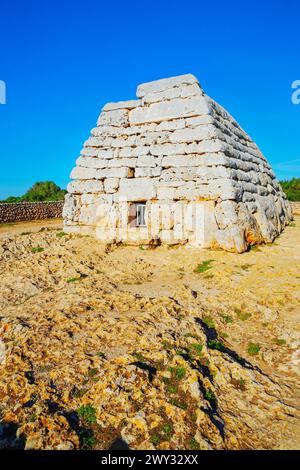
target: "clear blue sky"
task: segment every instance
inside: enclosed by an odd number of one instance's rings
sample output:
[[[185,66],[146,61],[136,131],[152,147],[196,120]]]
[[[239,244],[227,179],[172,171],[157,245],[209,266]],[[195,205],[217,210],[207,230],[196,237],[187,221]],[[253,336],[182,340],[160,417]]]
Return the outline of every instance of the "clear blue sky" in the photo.
[[[0,105],[0,199],[10,195],[20,195],[37,180],[53,180],[64,188],[67,184],[70,171],[91,128],[95,123],[101,108],[106,102],[135,98],[136,84],[177,74],[192,73],[196,75],[205,91],[228,110],[254,139],[268,158],[279,178],[300,177],[300,106],[291,103],[291,85],[294,80],[300,80],[300,5],[299,0],[221,1],[182,0],[122,1],[71,0],[17,1],[0,0],[0,80],[5,80],[7,87],[7,105]]]

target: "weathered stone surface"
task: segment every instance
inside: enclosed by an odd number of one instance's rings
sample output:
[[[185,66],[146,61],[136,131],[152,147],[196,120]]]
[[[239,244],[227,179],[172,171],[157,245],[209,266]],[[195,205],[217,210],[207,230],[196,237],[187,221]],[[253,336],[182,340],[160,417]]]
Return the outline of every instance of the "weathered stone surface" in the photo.
[[[125,197],[129,201],[146,201],[156,197],[156,192],[154,182],[153,182],[147,178],[137,178],[133,179],[122,179],[120,182],[120,188],[119,193],[121,197]]]
[[[64,212],[66,223],[70,230],[77,230],[77,224],[96,234],[99,239],[130,241],[134,243],[160,240],[165,243],[181,242],[196,246],[214,247],[219,246],[230,251],[245,251],[250,244],[273,241],[292,217],[291,209],[270,166],[256,145],[225,109],[203,93],[196,78],[190,74],[143,84],[138,87],[138,100],[105,104],[98,121],[98,127],[91,130],[91,135],[85,143],[71,176],[74,180],[68,187],[69,195],[66,199]],[[134,211],[134,202],[145,202],[145,227],[134,227],[134,216],[129,216],[128,211]]]
[[[201,141],[207,139],[213,139],[218,136],[217,129],[212,125],[207,125],[205,126],[200,126],[194,129],[184,128],[186,129],[175,130],[173,134],[172,134],[170,138],[171,142],[175,143],[188,142],[186,143]]]
[[[114,193],[118,189],[119,183],[119,178],[106,178],[104,181],[104,189],[106,193]]]
[[[107,162],[105,160],[98,158],[92,157],[88,157],[80,156],[76,161],[77,166],[81,167],[97,169],[105,168],[107,166]]]
[[[156,177],[160,176],[162,171],[162,167],[158,166],[154,167],[150,167],[146,166],[148,167],[137,167],[135,170],[135,176],[138,177],[150,177],[148,178]]]
[[[138,107],[129,112],[129,117],[130,125],[133,125],[151,122],[161,122],[161,121],[201,115],[210,113],[207,102],[204,96],[200,96],[190,97],[192,98],[179,98],[164,102],[154,103],[146,107]]]
[[[110,178],[114,177],[121,178],[130,178],[133,174],[132,168],[125,167],[121,167],[111,168],[107,168],[102,170],[98,170],[98,176],[100,179],[105,178]]]
[[[77,180],[70,182],[67,187],[67,189],[68,193],[73,194],[97,193],[99,193],[103,191],[103,185],[102,181],[98,180]]]
[[[117,110],[106,111],[102,111],[99,117],[97,124],[99,126],[119,126],[117,127],[123,126],[127,126],[129,122],[128,115],[128,110],[124,109],[115,109]]]
[[[136,92],[137,97],[141,98],[148,94],[152,93],[156,93],[173,88],[176,88],[197,83],[198,85],[198,80],[194,75],[190,74],[187,74],[174,77],[157,80],[139,85]]]
[[[73,179],[83,180],[92,179],[97,179],[98,177],[98,170],[94,168],[89,168],[78,166],[72,170],[70,177]]]
[[[127,100],[129,101],[124,101],[108,103],[102,108],[102,111],[108,111],[120,109],[132,109],[141,105],[142,104],[141,100]]]
[[[200,86],[196,82],[195,84],[186,86],[168,89],[160,92],[154,93],[150,93],[145,95],[142,101],[142,104],[150,104],[156,102],[169,100],[177,98],[186,98],[201,93]]]

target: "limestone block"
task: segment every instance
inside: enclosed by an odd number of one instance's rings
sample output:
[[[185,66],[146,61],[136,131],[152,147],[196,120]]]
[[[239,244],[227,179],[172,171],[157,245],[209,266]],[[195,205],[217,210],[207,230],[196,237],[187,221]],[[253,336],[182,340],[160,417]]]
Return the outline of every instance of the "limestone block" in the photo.
[[[148,168],[154,167],[156,166],[157,158],[154,157],[150,155],[146,155],[138,157],[137,162],[137,167],[150,167]]]
[[[147,94],[143,97],[142,104],[148,104],[163,101],[172,99],[177,98],[181,96],[181,88],[172,88],[156,93],[151,93]]]
[[[120,109],[132,109],[141,105],[141,100],[130,100],[126,101],[123,101],[108,103],[102,108],[102,111],[108,111]]]
[[[86,140],[84,144],[84,147],[100,147],[102,145],[103,139],[96,137],[88,137],[90,138]]]
[[[68,193],[65,197],[65,201],[63,209],[62,215],[64,219],[72,220],[73,216],[73,213],[75,208],[76,200],[74,196],[72,194]]]
[[[149,168],[148,166],[146,167],[137,167],[135,170],[135,177],[148,177],[152,178],[153,177],[157,177],[161,175],[162,169],[160,166],[155,166],[157,167]]]
[[[197,82],[192,85],[182,86],[180,87],[167,89],[159,92],[146,94],[143,98],[142,103],[143,105],[161,101],[169,100],[181,97],[184,98],[190,97],[198,94],[202,94],[202,91],[199,86]]]
[[[85,147],[81,150],[80,154],[83,156],[87,156],[96,157],[98,154],[99,149],[91,147]]]
[[[122,126],[126,126],[129,124],[128,111],[127,109],[115,109],[117,110],[106,111],[102,111],[97,122],[98,127],[99,126],[115,126],[119,127]]]
[[[81,167],[97,169],[105,168],[107,166],[107,162],[104,160],[98,158],[92,157],[86,157],[80,156],[76,161],[76,165]]]
[[[166,131],[164,132],[153,132],[148,136],[152,138],[152,143],[155,144],[159,144],[170,143],[170,137],[171,133]]]
[[[230,200],[226,201],[223,201],[216,206],[215,211],[215,215],[218,226],[221,230],[225,228],[231,224],[233,224],[237,222],[237,204],[233,201],[228,201]]]
[[[208,182],[208,187],[209,191],[208,192],[213,198],[214,200],[217,196],[218,197],[222,200],[226,200],[230,199],[235,200],[237,195],[237,188],[234,188],[232,181],[230,178],[221,178],[219,179],[215,179]]]
[[[187,242],[186,241],[185,238],[184,240],[182,234],[170,229],[171,230],[161,230],[158,235],[161,242],[168,245],[174,245]]]
[[[120,149],[118,153],[118,157],[122,158],[125,157],[136,157],[140,156],[147,155],[150,153],[150,147],[148,146],[138,146],[136,147],[125,147]]]
[[[95,206],[92,204],[90,205],[83,205],[81,208],[79,217],[78,221],[80,224],[87,225],[96,225],[96,218],[97,220],[96,214],[96,210]]]
[[[74,194],[95,193],[99,193],[103,191],[103,184],[101,181],[97,180],[85,180],[83,181],[77,180],[70,182],[67,187],[68,194],[69,193]]]
[[[185,152],[185,144],[164,144],[162,145],[151,145],[150,148],[150,153],[155,156],[168,155],[179,155]]]
[[[203,181],[208,180],[206,181],[217,179],[224,178],[230,178],[230,171],[228,168],[221,166],[213,166],[209,167],[204,166],[197,168],[197,174],[199,179]]]
[[[230,151],[230,150],[226,144],[219,140],[202,140],[202,141],[198,143],[194,143],[190,144],[186,150],[187,153],[214,153],[221,152]]]
[[[197,179],[197,167],[180,167],[176,168],[171,166],[170,168],[163,168],[161,173],[160,182],[166,183],[170,186],[174,187],[178,187],[184,185],[186,181],[193,180]]]
[[[248,243],[246,242],[243,228],[237,225],[233,225],[223,230],[218,230],[215,235],[216,236],[216,240],[219,246],[227,251],[241,253],[247,250]]]
[[[115,148],[119,147],[120,148],[134,146],[138,144],[137,136],[133,135],[129,136],[121,136],[117,138],[112,140],[110,145]]]
[[[119,178],[106,178],[104,181],[104,191],[107,193],[115,193],[117,190],[119,186]]]
[[[91,131],[91,135],[95,137],[107,138],[108,137],[115,137],[121,134],[119,133],[125,131],[121,128],[120,128],[113,126],[99,126],[94,128]]]
[[[114,178],[112,177],[121,178],[131,178],[133,175],[133,171],[131,168],[125,167],[118,167],[116,168],[108,168],[101,170],[97,170],[97,177],[101,179],[102,178]]]
[[[108,159],[114,158],[114,150],[112,149],[100,149],[97,154],[97,155],[99,158]]]
[[[215,125],[216,123],[214,118],[210,115],[202,115],[204,116],[200,116],[188,118],[185,119],[185,127],[189,127],[192,128],[197,127],[201,125],[208,125],[210,124]]]
[[[120,197],[124,197],[129,201],[146,201],[156,197],[156,191],[155,187],[154,182],[146,178],[136,178],[132,179],[124,179],[120,180],[120,187],[119,191]]]
[[[72,171],[70,177],[72,179],[82,180],[93,179],[97,179],[98,177],[98,170],[97,170],[93,168],[87,168],[76,166]]]
[[[198,96],[187,98],[179,98],[164,102],[154,103],[147,107],[138,107],[129,112],[129,116],[130,124],[140,124],[150,122],[160,122],[164,120],[169,120],[177,118],[181,118],[201,115],[209,113],[209,108],[205,96]]]
[[[87,193],[81,195],[81,203],[84,204],[88,205],[90,204],[94,204],[100,199],[99,195],[95,194],[91,194]]]
[[[185,126],[185,120],[183,119],[175,119],[177,120],[169,121],[164,121],[157,125],[156,130],[157,131],[171,131],[184,128]]]
[[[144,97],[146,95],[152,93],[156,93],[172,88],[181,87],[181,86],[193,84],[198,82],[197,78],[191,74],[187,74],[174,77],[157,80],[138,85],[137,89],[136,94],[138,98]]]
[[[162,157],[162,166],[163,168],[176,167],[187,167],[192,166],[192,167],[201,165],[201,155],[182,155],[179,154],[175,155]]]
[[[123,167],[134,168],[136,167],[138,163],[138,159],[136,158],[115,158],[111,160],[109,160],[107,161],[106,168],[116,168]]]
[[[201,141],[207,139],[217,138],[217,131],[214,125],[207,125],[205,126],[200,126],[194,129],[190,128],[181,129],[179,130],[175,130],[170,137],[171,143],[190,142],[194,142]]]
[[[174,187],[166,186],[158,184],[157,187],[157,195],[158,199],[162,200],[167,199],[173,200],[175,195],[175,189]]]
[[[183,98],[190,97],[198,94],[202,94],[203,92],[201,88],[200,87],[199,83],[195,83],[191,85],[184,86],[181,88],[181,92],[180,96]]]

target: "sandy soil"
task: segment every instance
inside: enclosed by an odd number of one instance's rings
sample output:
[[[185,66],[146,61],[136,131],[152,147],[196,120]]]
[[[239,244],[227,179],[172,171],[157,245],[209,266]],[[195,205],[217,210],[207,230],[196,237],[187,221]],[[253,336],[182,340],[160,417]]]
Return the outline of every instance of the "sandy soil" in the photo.
[[[300,216],[294,221],[272,245],[262,246],[242,255],[182,247],[146,249],[146,247],[106,246],[91,238],[63,234],[59,220],[0,226],[0,448],[14,447],[32,449],[117,448],[121,446],[138,449],[300,449],[299,405],[300,271]]]

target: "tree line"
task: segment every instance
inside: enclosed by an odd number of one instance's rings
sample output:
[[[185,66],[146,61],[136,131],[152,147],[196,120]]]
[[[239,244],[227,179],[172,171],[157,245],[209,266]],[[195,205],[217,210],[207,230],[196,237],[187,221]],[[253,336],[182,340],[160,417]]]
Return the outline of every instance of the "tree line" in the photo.
[[[46,181],[44,182],[36,182],[24,195],[20,196],[10,196],[4,200],[0,201],[0,202],[5,203],[30,202],[54,201],[63,200],[67,190],[62,189],[52,181]]]

